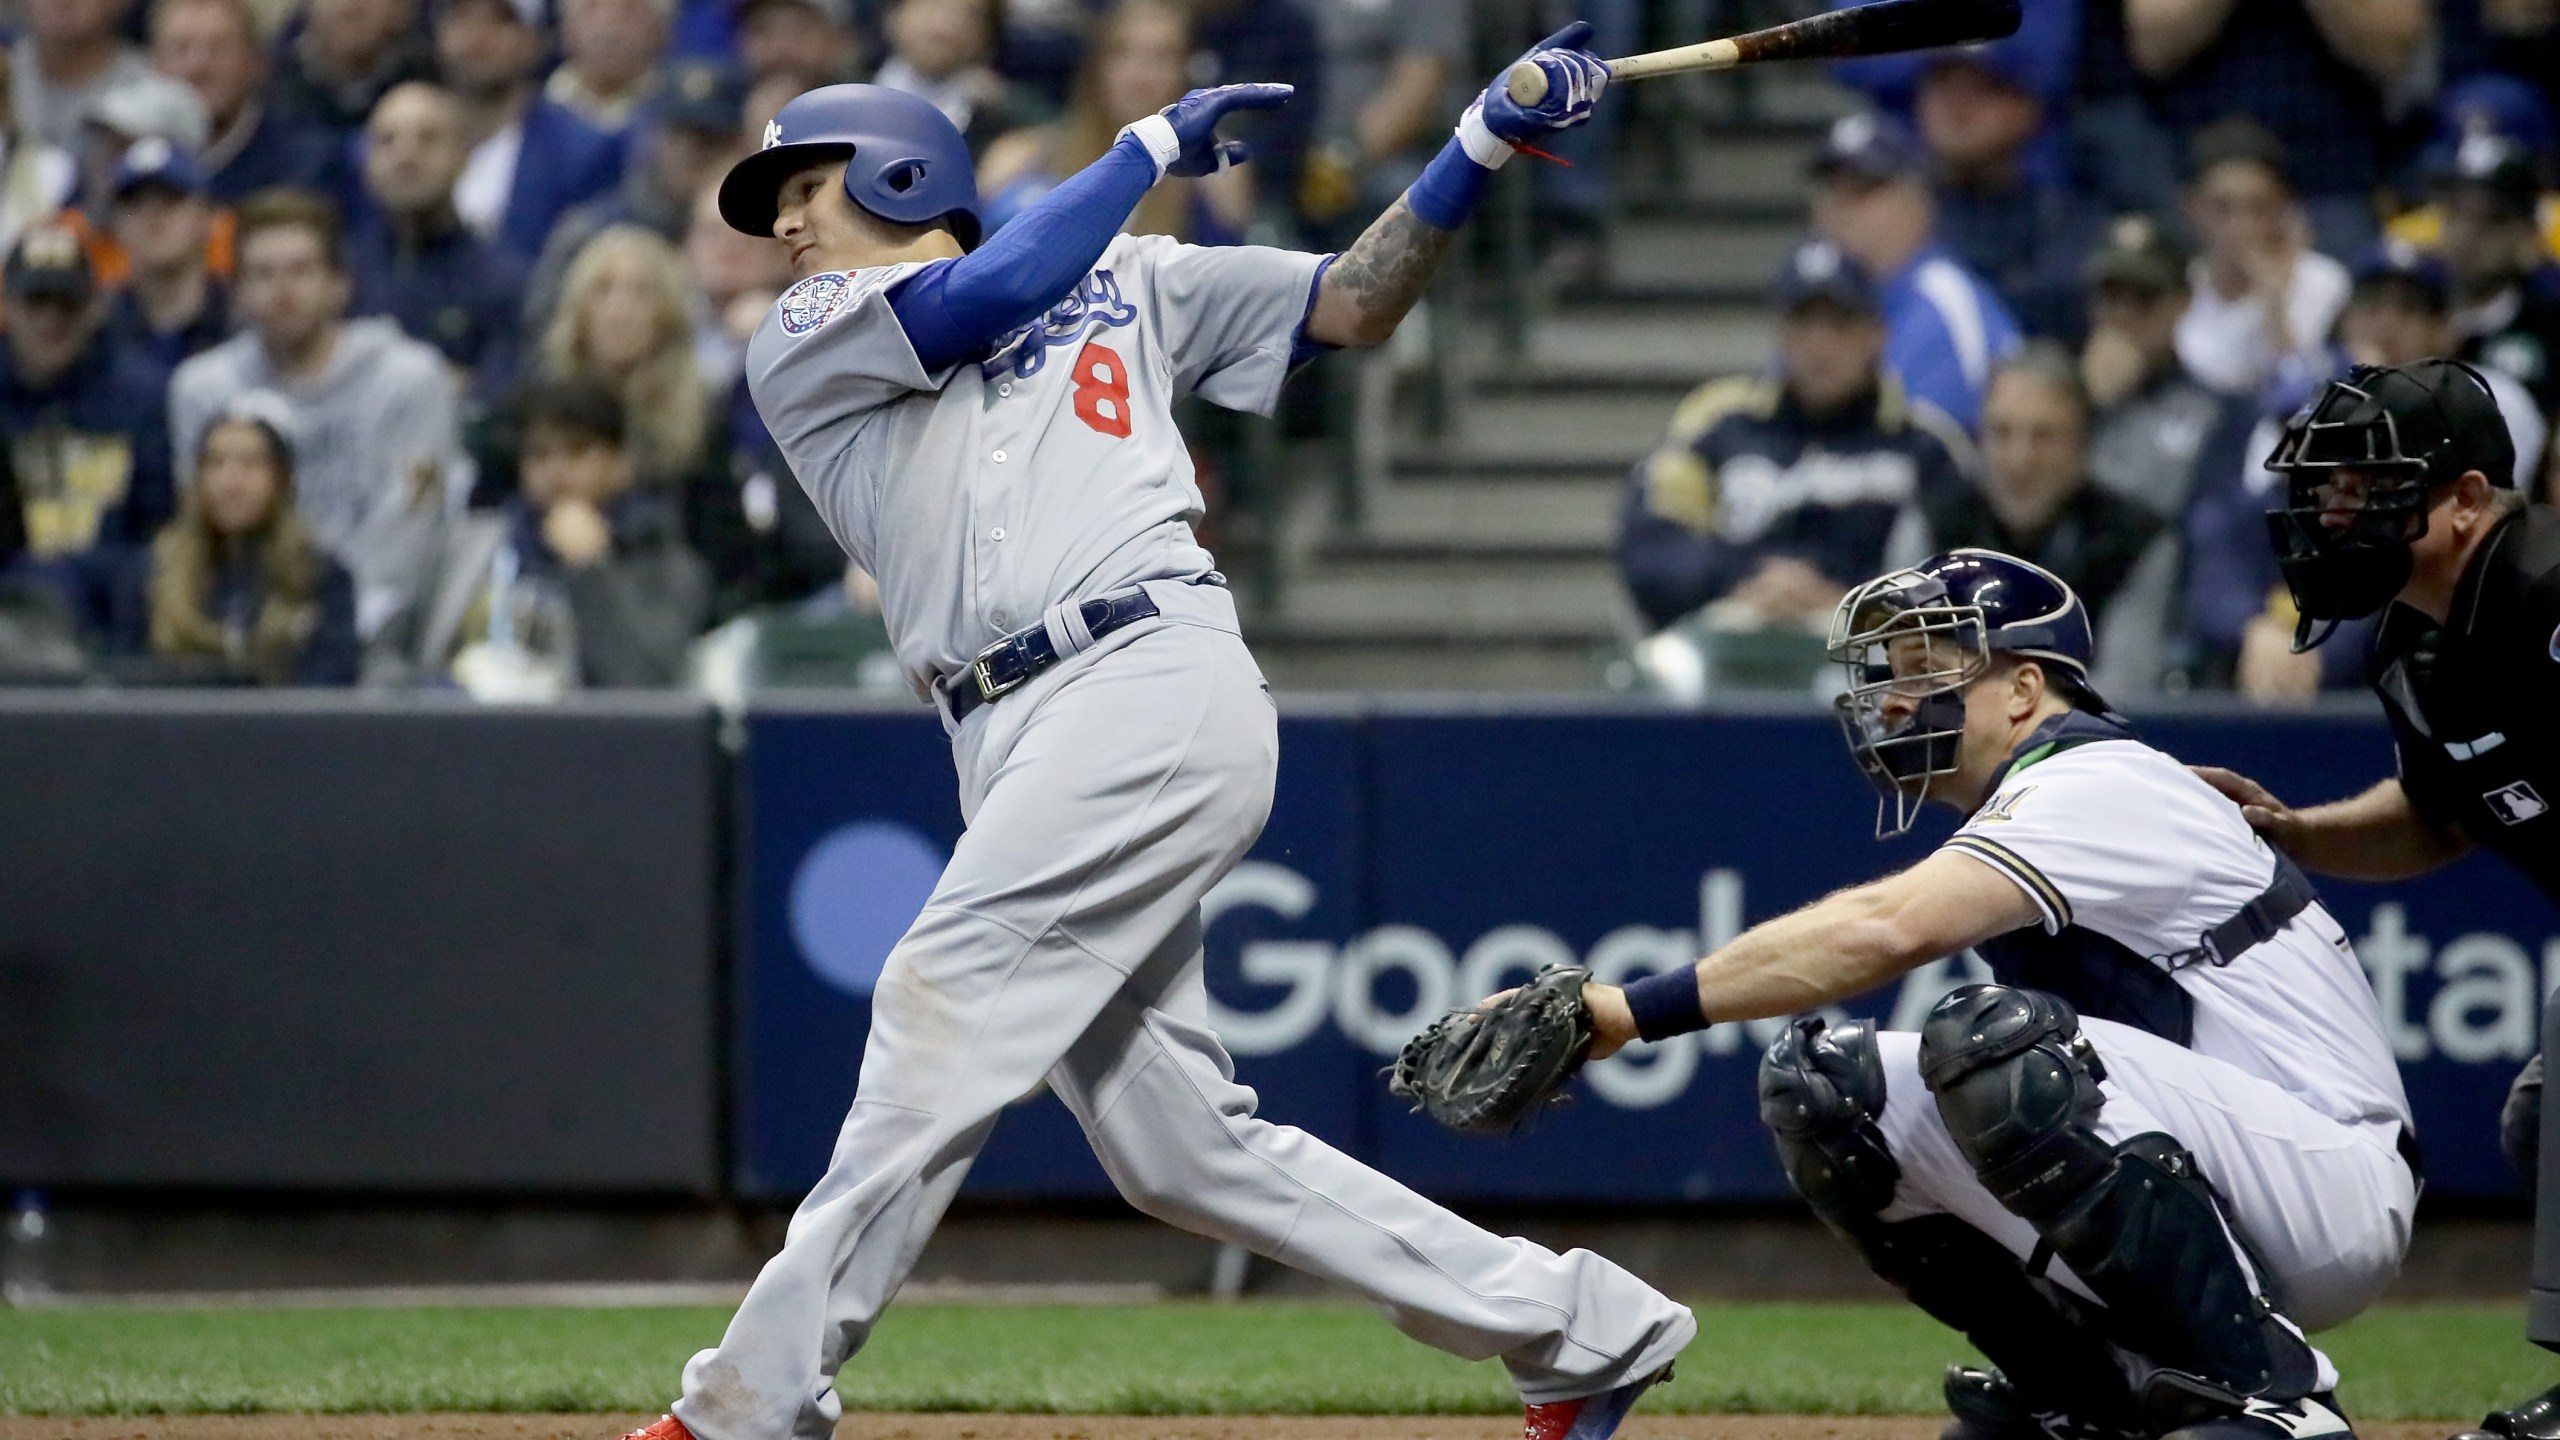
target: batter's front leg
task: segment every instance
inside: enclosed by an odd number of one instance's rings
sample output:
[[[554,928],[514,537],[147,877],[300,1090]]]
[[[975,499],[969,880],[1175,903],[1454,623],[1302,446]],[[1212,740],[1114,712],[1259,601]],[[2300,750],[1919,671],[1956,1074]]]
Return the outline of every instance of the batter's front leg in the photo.
[[[1696,1335],[1693,1315],[1614,1263],[1583,1249],[1560,1255],[1526,1240],[1495,1236],[1301,1130],[1256,1118],[1256,1094],[1233,1080],[1232,1064],[1207,1022],[1197,926],[1176,937],[1108,1007],[1051,1076],[1052,1089],[1072,1108],[1123,1197],[1147,1214],[1352,1288],[1380,1306],[1399,1331],[1468,1360],[1502,1357],[1525,1401],[1538,1404],[1598,1394],[1662,1368]]]

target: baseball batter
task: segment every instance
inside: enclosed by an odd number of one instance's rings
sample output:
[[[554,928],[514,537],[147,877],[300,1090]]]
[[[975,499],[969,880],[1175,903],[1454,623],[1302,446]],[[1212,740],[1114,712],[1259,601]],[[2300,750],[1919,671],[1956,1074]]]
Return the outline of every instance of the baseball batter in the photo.
[[[649,1440],[812,1440],[832,1434],[841,1409],[830,1384],[899,1287],[1004,1106],[1045,1081],[1075,1113],[1108,1174],[1142,1211],[1362,1291],[1415,1339],[1467,1357],[1501,1357],[1527,1404],[1531,1440],[1603,1440],[1694,1334],[1693,1316],[1601,1257],[1492,1236],[1298,1130],[1262,1121],[1205,1019],[1199,901],[1256,840],[1274,792],[1276,715],[1221,580],[1192,531],[1204,504],[1169,406],[1183,394],[1267,414],[1292,367],[1324,348],[1382,342],[1422,294],[1451,238],[1511,148],[1586,119],[1607,78],[1577,24],[1530,52],[1552,87],[1533,109],[1489,90],[1408,194],[1338,258],[1117,235],[1135,204],[1165,175],[1197,176],[1244,157],[1214,132],[1223,114],[1285,103],[1288,87],[1243,85],[1198,92],[1125,130],[1112,150],[981,244],[971,160],[958,132],[926,101],[867,86],[831,86],[792,100],[723,187],[722,213],[738,229],[783,240],[797,278],[751,343],[747,365],[754,400],[838,539],[875,577],[901,666],[945,717],[968,824],[935,894],[885,964],[854,1103],[831,1161],[717,1346],[692,1358],[673,1415],[637,1434]]]
[[[1588,985],[1597,1053],[1723,1021],[1795,1014],[1863,992],[1932,958],[1977,946],[2000,983],[1953,990],[1913,1036],[1801,1014],[1763,1057],[1758,1094],[1789,1177],[1817,1214],[1918,1305],[1968,1335],[1999,1369],[1949,1373],[1952,1440],[2304,1440],[2350,1433],[2335,1404],[2336,1368],[2303,1334],[2354,1316],[2397,1276],[2419,1187],[2407,1104],[2367,981],[2340,928],[2293,865],[2255,835],[2236,806],[2129,729],[2092,689],[2088,611],[2065,583],[2034,565],[1986,550],[1955,550],[1852,590],[1834,622],[1833,651],[1851,677],[1840,711],[1854,756],[1881,793],[1880,829],[1899,833],[1931,799],[1968,817],[1936,853],[1908,869],[1753,928],[1690,968],[1617,987]]]

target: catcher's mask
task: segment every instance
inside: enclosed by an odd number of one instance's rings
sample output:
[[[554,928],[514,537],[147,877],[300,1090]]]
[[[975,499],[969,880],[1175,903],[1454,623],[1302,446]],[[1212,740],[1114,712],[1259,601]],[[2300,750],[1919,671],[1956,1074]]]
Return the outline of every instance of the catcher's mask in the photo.
[[[1959,549],[1872,580],[1852,591],[1836,610],[1829,640],[1829,658],[1845,667],[1847,688],[1834,702],[1852,756],[1879,796],[1876,835],[1885,839],[1905,833],[1915,822],[1937,779],[1957,771],[1967,716],[1963,690],[1988,669],[1996,652],[2039,660],[2053,682],[2082,703],[2104,708],[2087,680],[2094,646],[2086,609],[2064,581],[2031,563],[1985,549]]]
[[[2513,485],[2514,447],[2492,392],[2477,371],[2459,361],[2425,360],[2394,368],[2360,366],[2326,387],[2310,406],[2289,420],[2265,468],[2286,478],[2285,507],[2266,513],[2270,538],[2299,615],[2293,647],[2299,653],[2325,642],[2339,622],[2379,612],[2408,583],[2414,564],[2411,545],[2427,531],[2430,502],[2437,491],[2476,468],[2497,486]]]

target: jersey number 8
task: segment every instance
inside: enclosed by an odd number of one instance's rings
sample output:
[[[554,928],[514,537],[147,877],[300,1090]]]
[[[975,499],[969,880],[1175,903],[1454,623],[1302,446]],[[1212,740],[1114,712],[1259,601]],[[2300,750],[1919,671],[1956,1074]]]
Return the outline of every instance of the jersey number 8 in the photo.
[[[1120,439],[1129,436],[1132,428],[1129,407],[1129,378],[1126,364],[1114,350],[1098,342],[1089,342],[1080,352],[1070,376],[1075,380],[1074,403],[1075,413],[1094,431]]]

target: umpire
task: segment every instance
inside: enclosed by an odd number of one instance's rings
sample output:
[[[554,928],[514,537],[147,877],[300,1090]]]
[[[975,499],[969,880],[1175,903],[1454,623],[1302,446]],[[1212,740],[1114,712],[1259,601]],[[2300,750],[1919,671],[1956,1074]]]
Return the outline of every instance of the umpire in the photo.
[[[2399,774],[2352,798],[2295,811],[2247,778],[2215,768],[2198,772],[2240,805],[2253,825],[2310,870],[2371,882],[2418,876],[2480,847],[2494,851],[2560,902],[2560,557],[2560,509],[2528,504],[2517,488],[2514,450],[2497,405],[2480,374],[2461,362],[2432,359],[2392,368],[2360,367],[2330,385],[2285,431],[2267,465],[2287,482],[2286,506],[2267,517],[2285,579],[2299,613],[2296,650],[2318,645],[2340,621],[2383,612],[2367,662],[2367,679],[2385,707],[2396,743]],[[2541,1057],[2519,1077],[2501,1124],[2506,1153],[2536,1185],[2537,1210],[2528,1335],[2538,1345],[2560,1351],[2560,1174],[2560,1142],[2541,1113]],[[2459,1440],[2560,1440],[2560,1386],[2491,1416]],[[2545,1005],[2544,1051],[2560,1043],[2560,1002]]]

